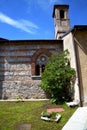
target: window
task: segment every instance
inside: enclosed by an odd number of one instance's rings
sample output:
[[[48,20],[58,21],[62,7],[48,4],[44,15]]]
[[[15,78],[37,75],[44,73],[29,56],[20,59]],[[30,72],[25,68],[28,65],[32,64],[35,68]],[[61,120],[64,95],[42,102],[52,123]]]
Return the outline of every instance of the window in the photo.
[[[36,72],[36,76],[37,76],[41,75],[44,71],[45,69],[45,65],[44,64],[42,65],[36,65],[36,70],[35,68]]]
[[[42,74],[43,73],[45,69],[45,65],[46,65],[49,59],[45,54],[41,54],[41,55],[37,57],[36,62],[36,66],[35,70],[36,74],[34,75],[38,75],[37,76]]]
[[[35,68],[36,72],[36,75],[40,75],[40,66],[38,65],[36,65],[36,70]]]
[[[60,10],[60,18],[62,18],[63,20],[64,16],[64,10]]]
[[[42,71],[43,73],[45,69],[45,65],[42,65]]]
[[[46,64],[49,62],[49,58],[52,54],[52,53],[48,51],[50,50],[45,49],[41,49],[43,48],[40,49],[34,53],[34,55],[32,57],[31,70],[32,78],[34,79],[38,79],[35,77],[41,77],[42,72],[44,72]]]

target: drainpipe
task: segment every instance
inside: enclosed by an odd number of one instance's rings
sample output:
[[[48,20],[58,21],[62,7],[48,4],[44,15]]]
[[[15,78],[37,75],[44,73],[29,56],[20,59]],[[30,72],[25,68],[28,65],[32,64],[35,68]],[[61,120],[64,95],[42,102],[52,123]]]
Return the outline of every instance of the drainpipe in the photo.
[[[80,105],[80,107],[83,107],[82,95],[81,88],[80,75],[79,67],[78,58],[77,47],[75,43],[74,44],[74,48],[76,60],[76,66],[77,70],[78,80],[79,92]],[[73,37],[75,42],[77,43],[77,41],[75,37],[76,29],[77,28],[74,28],[74,32]]]

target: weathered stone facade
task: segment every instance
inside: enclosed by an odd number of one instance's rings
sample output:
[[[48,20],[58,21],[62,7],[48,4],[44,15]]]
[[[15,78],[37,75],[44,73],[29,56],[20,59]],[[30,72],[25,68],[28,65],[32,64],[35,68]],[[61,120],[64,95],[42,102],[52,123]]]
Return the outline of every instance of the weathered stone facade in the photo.
[[[0,99],[15,99],[19,97],[20,97],[27,99],[32,99],[30,98],[39,99],[47,98],[46,95],[46,93],[39,87],[38,86],[40,83],[41,82],[40,75],[36,75],[36,64],[38,63],[46,65],[47,62],[48,62],[49,58],[53,53],[57,53],[61,51],[62,51],[63,47],[62,40],[16,40],[12,41],[8,40],[1,40],[0,43]],[[45,56],[48,60],[46,61],[46,59],[44,62],[44,58]],[[42,61],[40,61],[40,58],[43,58]]]
[[[53,13],[54,23],[55,35],[55,39],[59,39],[59,37],[64,35],[66,32],[70,30],[70,23],[68,11],[69,7],[69,5],[54,5]]]

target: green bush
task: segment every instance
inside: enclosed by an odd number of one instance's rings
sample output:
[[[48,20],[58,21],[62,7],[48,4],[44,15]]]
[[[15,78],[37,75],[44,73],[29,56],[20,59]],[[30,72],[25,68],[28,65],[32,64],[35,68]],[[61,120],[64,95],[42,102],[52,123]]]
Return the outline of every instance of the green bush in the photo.
[[[45,70],[42,75],[42,80],[41,85],[40,85],[43,90],[44,88],[44,90],[49,92],[51,95],[52,102],[58,103],[72,99],[71,98],[71,86],[73,79],[74,76],[75,78],[75,71],[74,69],[70,67],[70,65],[68,57],[69,53],[68,50],[65,51],[59,54],[53,54],[50,59],[49,63],[46,65]]]

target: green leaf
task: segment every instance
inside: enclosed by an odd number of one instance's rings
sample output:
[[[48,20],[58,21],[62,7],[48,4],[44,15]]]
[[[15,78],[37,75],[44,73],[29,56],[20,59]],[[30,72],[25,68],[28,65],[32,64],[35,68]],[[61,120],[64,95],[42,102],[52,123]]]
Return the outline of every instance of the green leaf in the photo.
[[[42,80],[41,85],[40,85],[42,89],[47,90],[49,90],[50,94],[51,92],[51,97],[57,101],[60,101],[68,99],[71,92],[70,91],[71,85],[73,81],[72,80],[74,76],[75,78],[75,71],[74,69],[70,67],[69,62],[68,56],[69,54],[68,50],[66,50],[64,51],[59,54],[53,54],[50,59],[50,61],[46,66],[45,70],[42,75]]]

